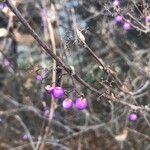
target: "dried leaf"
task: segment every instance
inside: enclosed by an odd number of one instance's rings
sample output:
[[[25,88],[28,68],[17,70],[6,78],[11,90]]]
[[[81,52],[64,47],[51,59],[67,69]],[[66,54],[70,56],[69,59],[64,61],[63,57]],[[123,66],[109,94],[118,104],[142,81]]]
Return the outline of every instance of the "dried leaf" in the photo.
[[[122,134],[115,136],[115,139],[118,141],[125,141],[127,138],[128,134],[128,130],[126,129],[124,129],[122,133]]]
[[[81,31],[76,28],[77,35],[79,39],[83,42],[85,42],[85,38],[83,34],[82,35]]]
[[[8,35],[8,31],[4,28],[0,28],[0,37],[6,37]]]

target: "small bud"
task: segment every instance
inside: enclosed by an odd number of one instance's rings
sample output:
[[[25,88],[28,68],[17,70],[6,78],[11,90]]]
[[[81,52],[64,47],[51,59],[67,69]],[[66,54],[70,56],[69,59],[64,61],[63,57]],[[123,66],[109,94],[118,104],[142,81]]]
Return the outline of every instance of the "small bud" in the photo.
[[[81,31],[76,28],[77,35],[79,39],[83,42],[85,42],[85,38],[83,34],[82,35]]]
[[[51,91],[55,88],[50,86],[50,85],[46,85],[48,86],[45,86],[45,90],[49,93],[51,93]]]
[[[27,139],[28,141],[28,136],[29,135],[25,134],[22,136],[22,140],[26,141]]]
[[[49,116],[50,111],[49,108],[46,108],[43,113],[43,116],[46,118],[50,117]]]
[[[9,67],[10,65],[10,61],[8,59],[4,59],[3,65],[6,67]]]
[[[41,81],[43,80],[43,77],[41,75],[37,75],[36,78],[36,80]]]

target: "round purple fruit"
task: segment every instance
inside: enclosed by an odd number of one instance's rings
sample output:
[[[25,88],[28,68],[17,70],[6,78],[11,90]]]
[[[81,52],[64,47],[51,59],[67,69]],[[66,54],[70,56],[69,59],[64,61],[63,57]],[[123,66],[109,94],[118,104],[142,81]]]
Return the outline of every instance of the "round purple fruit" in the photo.
[[[82,110],[87,108],[88,107],[88,103],[86,99],[81,97],[77,99],[75,103],[75,105],[78,110]]]
[[[123,21],[123,17],[119,15],[115,17],[115,22],[117,23],[121,23]]]
[[[136,121],[138,118],[137,114],[135,113],[131,113],[128,117],[129,121]]]
[[[64,89],[61,87],[55,87],[51,90],[51,94],[55,97],[53,98],[63,98],[65,95]]]
[[[131,26],[129,22],[125,22],[123,26],[123,29],[126,31],[130,30]]]
[[[64,109],[67,109],[68,110],[72,108],[73,106],[73,101],[70,99],[65,99],[62,104]]]

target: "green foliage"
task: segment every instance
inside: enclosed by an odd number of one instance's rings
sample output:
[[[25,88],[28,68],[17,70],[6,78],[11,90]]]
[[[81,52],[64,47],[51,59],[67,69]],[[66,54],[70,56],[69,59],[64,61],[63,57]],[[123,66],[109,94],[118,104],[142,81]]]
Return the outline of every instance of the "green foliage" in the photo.
[[[2,3],[6,1],[7,0],[0,0],[0,3]]]
[[[94,84],[95,80],[93,74],[89,73],[88,72],[84,78],[85,81],[92,84],[93,82]]]

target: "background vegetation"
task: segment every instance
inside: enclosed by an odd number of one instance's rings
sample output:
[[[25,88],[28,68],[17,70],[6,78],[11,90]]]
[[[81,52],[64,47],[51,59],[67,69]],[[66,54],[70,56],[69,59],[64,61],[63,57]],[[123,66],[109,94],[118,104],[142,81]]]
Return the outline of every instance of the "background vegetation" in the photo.
[[[21,0],[6,0],[6,3],[1,3],[0,18],[0,120],[0,150],[20,150],[24,149],[47,150],[122,150],[150,150],[150,83],[150,24],[144,20],[150,13],[150,0],[135,1],[133,0],[120,1],[119,6],[114,6],[113,1],[105,0]],[[74,100],[83,95],[88,101],[89,105],[87,109],[80,111],[75,108],[66,111],[62,106],[62,100],[57,101],[45,91],[45,85],[58,86],[64,87],[65,93],[65,98],[70,98]],[[123,20],[130,23],[131,27],[129,31],[125,31],[122,24],[117,24],[115,18],[118,15],[123,16]],[[12,6],[16,7],[35,32],[31,33],[27,25],[23,25],[24,20],[18,19],[18,12]],[[138,120],[131,122],[127,117],[133,112],[137,114]],[[34,33],[38,33],[38,38],[48,45],[48,49],[33,37]],[[42,81],[36,80],[37,74],[43,77]],[[44,116],[46,110],[50,116]]]

